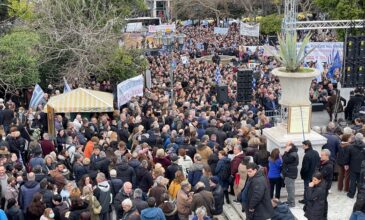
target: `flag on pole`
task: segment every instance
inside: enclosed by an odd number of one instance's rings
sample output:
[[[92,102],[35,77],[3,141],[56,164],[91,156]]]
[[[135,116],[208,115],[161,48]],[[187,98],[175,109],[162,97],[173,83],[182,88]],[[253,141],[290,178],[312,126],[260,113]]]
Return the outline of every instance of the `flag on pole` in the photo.
[[[72,90],[70,86],[67,82],[65,78],[63,78],[64,82],[64,89],[63,93],[66,93],[71,91]]]
[[[316,79],[318,83],[321,82],[322,82],[322,74],[324,70],[322,62],[321,64],[320,61],[317,60],[315,67],[320,73],[321,74],[317,77],[316,78]]]
[[[41,102],[44,97],[44,93],[41,87],[37,84],[36,84],[33,92],[32,97],[30,101],[29,107],[30,107],[34,109],[38,108],[37,107]]]
[[[328,73],[327,74],[327,78],[332,79],[334,78],[334,73],[336,69],[340,69],[342,66],[341,58],[340,57],[339,52],[338,50],[334,58],[332,65],[329,69]]]
[[[217,66],[215,74],[215,80],[218,85],[221,83],[221,75],[219,66]]]

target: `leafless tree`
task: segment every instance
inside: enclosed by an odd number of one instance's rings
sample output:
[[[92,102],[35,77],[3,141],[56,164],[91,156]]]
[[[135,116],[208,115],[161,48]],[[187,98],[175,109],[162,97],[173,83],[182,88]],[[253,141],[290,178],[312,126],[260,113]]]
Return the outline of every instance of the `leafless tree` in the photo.
[[[65,77],[71,84],[76,78],[80,84],[89,79],[92,74],[102,74],[108,72],[108,61],[111,57],[116,46],[119,35],[114,28],[120,26],[122,18],[116,16],[116,12],[111,4],[106,4],[108,1],[91,0],[87,1],[81,0],[72,1],[68,0],[48,0],[46,1],[40,1],[39,5],[37,9],[38,19],[35,23],[36,28],[43,40],[40,50],[44,54],[42,62],[45,63],[57,60],[62,61],[61,74],[53,77]]]

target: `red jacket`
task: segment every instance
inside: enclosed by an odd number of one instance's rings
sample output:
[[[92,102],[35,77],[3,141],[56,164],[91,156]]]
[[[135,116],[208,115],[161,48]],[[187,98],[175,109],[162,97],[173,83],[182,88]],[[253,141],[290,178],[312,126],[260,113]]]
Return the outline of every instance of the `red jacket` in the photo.
[[[40,140],[41,149],[42,147],[43,156],[45,156],[52,152],[53,151],[55,151],[55,147],[52,141],[48,140],[42,140],[41,142]]]
[[[245,156],[245,155],[242,151],[242,154],[240,154],[234,157],[231,162],[231,175],[235,175],[238,171],[238,167],[241,162]]]

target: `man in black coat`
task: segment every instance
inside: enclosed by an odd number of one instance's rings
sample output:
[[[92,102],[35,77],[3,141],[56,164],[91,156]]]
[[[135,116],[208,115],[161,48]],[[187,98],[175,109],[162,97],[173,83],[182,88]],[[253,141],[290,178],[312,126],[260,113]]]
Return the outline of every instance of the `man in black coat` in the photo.
[[[132,199],[133,195],[133,193],[132,184],[129,182],[125,182],[123,185],[123,187],[117,194],[114,199],[113,203],[117,217],[117,219],[122,219],[123,217],[124,212],[122,207],[121,205],[123,201],[124,200],[128,198]]]
[[[135,188],[140,188],[143,192],[147,194],[149,190],[152,186],[154,182],[153,179],[152,175],[148,170],[148,164],[147,160],[143,160],[140,165],[140,166],[136,168],[136,184]]]
[[[10,125],[12,124],[14,117],[14,111],[10,109],[9,110],[9,106],[6,102],[5,107],[5,108],[2,112],[2,122],[4,129],[5,133],[8,134],[10,130]]]
[[[247,186],[247,190],[243,190],[247,197],[247,204],[245,208],[246,212],[246,219],[248,220],[265,219],[269,219],[273,216],[274,212],[271,202],[270,195],[270,189],[267,183],[267,180],[262,170],[258,170],[258,166],[254,163],[249,163],[247,166],[247,171],[249,178],[246,184],[245,189]]]
[[[360,181],[361,162],[365,160],[365,145],[363,141],[363,136],[360,132],[355,135],[355,142],[351,145],[350,145],[348,150],[347,153],[345,169],[350,171],[350,182],[349,191],[347,195],[349,198],[353,198],[355,196],[356,192],[356,188],[358,188]]]
[[[331,154],[331,158],[330,159],[334,162],[336,161],[336,157],[340,147],[340,140],[339,138],[334,132],[336,128],[336,127],[335,123],[331,122],[330,121],[326,128],[326,132],[327,131],[323,136],[327,138],[327,142],[323,147],[323,149],[327,149],[330,150]]]
[[[321,158],[319,169],[318,171],[322,174],[323,178],[326,182],[326,191],[325,210],[325,217],[327,217],[328,209],[328,203],[327,199],[329,191],[331,187],[332,183],[334,168],[334,164],[332,160],[330,160],[331,152],[327,149],[323,149],[321,152],[320,156]]]
[[[175,155],[171,157],[172,164],[167,167],[166,172],[166,176],[169,180],[170,184],[175,178],[175,174],[179,169],[182,173],[182,168],[181,166],[177,164],[179,157]]]
[[[209,183],[210,185],[210,189],[213,195],[215,208],[212,212],[213,215],[219,215],[223,213],[224,197],[224,193],[223,189],[219,183],[219,178],[216,176],[212,176],[210,179]]]
[[[297,147],[290,141],[286,144],[285,151],[285,152],[282,158],[283,161],[282,166],[282,172],[284,179],[284,181],[288,195],[287,201],[290,208],[291,207],[295,207],[295,179],[297,178],[298,172],[298,166],[299,162],[298,151]]]
[[[110,174],[111,180],[110,178],[109,183],[111,190],[111,192],[113,196],[114,199],[116,195],[119,192],[123,185],[123,181],[117,178],[117,171],[115,169],[111,169],[113,170],[110,170]]]
[[[353,114],[353,110],[354,112],[355,108],[362,105],[364,101],[364,97],[360,94],[360,90],[359,89],[355,89],[354,94],[355,92],[355,95],[350,97],[350,98],[345,109],[345,118],[348,120],[352,120]]]
[[[74,156],[74,160],[75,160],[73,167],[73,171],[75,179],[76,184],[79,186],[80,181],[85,174],[88,174],[88,169],[84,166],[82,162],[84,158],[83,156],[78,153],[77,152]]]
[[[136,181],[136,175],[134,170],[130,165],[129,167],[128,161],[126,158],[122,158],[122,161],[116,165],[117,174],[117,178],[121,179],[124,183],[127,182],[131,182],[135,187]]]
[[[317,151],[313,150],[311,142],[308,140],[302,141],[304,152],[305,150],[305,154],[303,158],[302,165],[300,172],[301,178],[303,179],[304,183],[304,199],[299,201],[299,203],[305,204],[306,199],[305,196],[306,195],[305,191],[307,190],[308,186],[312,179],[312,177],[317,167],[319,166],[320,162],[320,157]]]

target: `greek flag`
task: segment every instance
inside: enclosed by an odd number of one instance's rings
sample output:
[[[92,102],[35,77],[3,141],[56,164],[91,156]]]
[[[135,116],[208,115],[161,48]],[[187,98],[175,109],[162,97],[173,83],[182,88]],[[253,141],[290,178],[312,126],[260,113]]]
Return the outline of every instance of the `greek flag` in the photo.
[[[29,107],[34,108],[32,109],[36,109],[37,107],[41,102],[44,96],[44,93],[41,87],[37,84],[36,84],[33,92],[32,97],[30,101]]]
[[[319,62],[321,61],[317,60],[315,67],[320,73],[321,74],[317,77],[316,78],[316,79],[318,83],[321,82],[322,82],[322,74],[324,71],[323,64]]]
[[[67,82],[65,78],[63,78],[64,82],[64,89],[63,93],[66,93],[71,91],[71,87],[70,86]]]
[[[219,66],[217,66],[215,74],[215,79],[217,85],[218,83],[218,86],[221,82],[221,75]]]
[[[335,77],[334,74],[335,70],[337,69],[341,69],[342,65],[342,63],[339,53],[339,52],[338,50],[335,56],[331,67],[330,67],[328,72],[327,75],[328,78],[333,79]]]

